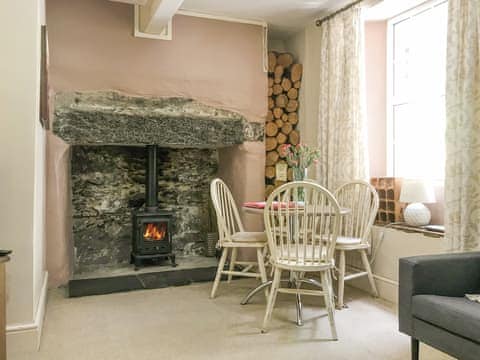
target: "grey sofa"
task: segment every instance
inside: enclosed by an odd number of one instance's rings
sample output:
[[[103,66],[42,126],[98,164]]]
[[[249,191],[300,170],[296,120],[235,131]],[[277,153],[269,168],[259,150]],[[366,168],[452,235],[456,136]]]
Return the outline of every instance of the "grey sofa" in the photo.
[[[471,252],[440,255],[410,257],[400,259],[399,278],[399,330],[411,337],[412,360],[417,360],[419,356],[419,341],[425,343],[461,360],[480,360],[480,304],[469,300],[464,297],[465,293],[480,293],[480,252]]]

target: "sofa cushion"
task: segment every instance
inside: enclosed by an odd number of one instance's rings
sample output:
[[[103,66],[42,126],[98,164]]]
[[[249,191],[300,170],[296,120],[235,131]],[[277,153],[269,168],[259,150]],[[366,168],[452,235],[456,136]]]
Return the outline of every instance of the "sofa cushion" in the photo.
[[[480,304],[469,300],[463,297],[450,297],[431,295],[415,295],[412,299],[412,310],[413,316],[461,336],[480,343]]]

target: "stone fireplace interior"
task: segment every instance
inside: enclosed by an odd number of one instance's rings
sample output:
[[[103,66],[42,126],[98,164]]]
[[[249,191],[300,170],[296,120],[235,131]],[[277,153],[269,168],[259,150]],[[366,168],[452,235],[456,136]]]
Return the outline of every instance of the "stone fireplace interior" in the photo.
[[[56,95],[53,133],[71,146],[71,166],[72,232],[74,251],[74,274],[70,283],[71,291],[81,281],[119,276],[137,276],[133,270],[142,266],[141,274],[176,270],[169,266],[178,263],[178,270],[201,268],[210,270],[206,278],[213,277],[216,264],[215,259],[205,257],[206,237],[209,212],[209,183],[217,175],[219,164],[218,149],[252,141],[263,141],[263,128],[260,123],[248,123],[240,114],[204,105],[190,99],[134,97],[111,91],[104,92],[62,93]],[[142,253],[139,249],[140,243],[144,248]],[[155,157],[149,156],[154,149]]]
[[[145,198],[146,154],[145,147],[135,146],[72,146],[71,172],[72,182],[73,240],[76,251],[75,262],[75,273],[84,273],[107,267],[123,267],[129,264],[132,244],[132,213],[143,207]],[[209,181],[216,175],[218,166],[217,154],[215,150],[201,149],[175,149],[159,148],[157,157],[159,210],[172,212],[173,216],[172,241],[175,253],[181,256],[204,255],[203,234],[207,231],[205,227],[208,222],[208,191]]]

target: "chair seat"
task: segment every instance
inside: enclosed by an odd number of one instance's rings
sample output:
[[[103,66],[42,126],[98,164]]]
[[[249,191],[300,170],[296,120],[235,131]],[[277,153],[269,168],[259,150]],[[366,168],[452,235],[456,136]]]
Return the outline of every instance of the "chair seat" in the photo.
[[[360,238],[352,237],[338,236],[337,238],[336,245],[336,249],[360,249],[369,248],[369,244],[367,243],[362,243],[362,239]]]
[[[435,325],[448,331],[463,337],[480,343],[480,304],[463,297],[451,297],[432,295],[415,295],[412,299],[412,315],[417,318]]]
[[[267,242],[267,237],[265,233],[266,232],[237,232],[231,236],[232,241],[235,242]]]

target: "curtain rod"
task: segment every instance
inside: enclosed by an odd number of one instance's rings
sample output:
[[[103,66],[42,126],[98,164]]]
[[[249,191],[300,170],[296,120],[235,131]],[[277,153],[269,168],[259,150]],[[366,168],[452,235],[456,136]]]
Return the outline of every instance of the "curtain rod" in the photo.
[[[363,0],[357,0],[342,8],[320,19],[318,19],[315,21],[315,25],[318,27],[319,26],[324,22],[345,11],[365,1]]]

